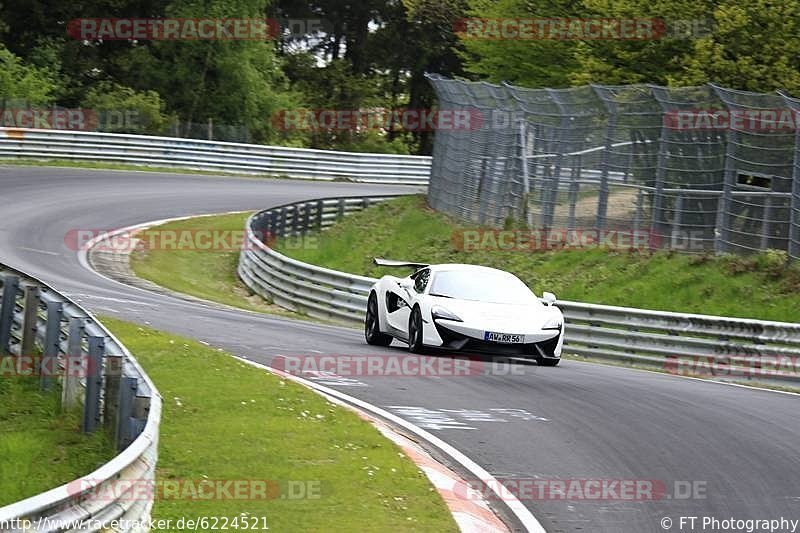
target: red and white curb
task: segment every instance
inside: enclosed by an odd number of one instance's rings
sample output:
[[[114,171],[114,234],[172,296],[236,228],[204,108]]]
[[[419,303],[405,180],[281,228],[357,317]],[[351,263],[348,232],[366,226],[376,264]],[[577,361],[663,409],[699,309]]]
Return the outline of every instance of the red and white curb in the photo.
[[[425,474],[443,499],[462,533],[509,532],[509,528],[503,523],[482,498],[466,498],[467,481],[453,471],[435,460],[422,448],[418,444],[407,437],[394,431],[391,427],[379,420],[358,410],[359,415],[370,422],[387,438],[396,444]]]

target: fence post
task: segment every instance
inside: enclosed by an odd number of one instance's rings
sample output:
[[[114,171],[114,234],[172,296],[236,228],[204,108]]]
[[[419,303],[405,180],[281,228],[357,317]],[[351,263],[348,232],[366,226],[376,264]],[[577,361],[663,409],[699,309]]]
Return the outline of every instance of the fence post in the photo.
[[[50,390],[57,365],[57,359],[60,346],[61,324],[61,320],[63,312],[63,303],[56,301],[47,301],[46,306],[47,306],[46,313],[47,318],[46,327],[44,353],[40,375],[40,388],[43,390]]]
[[[736,180],[736,173],[734,155],[735,146],[738,139],[735,131],[730,131],[726,149],[724,179],[722,194],[718,202],[717,221],[717,226],[715,234],[715,249],[717,253],[724,253],[729,250],[730,236],[730,226],[733,191],[733,187]]]
[[[10,346],[11,330],[13,322],[13,318],[16,302],[16,292],[19,285],[19,277],[7,273],[3,278],[2,306],[0,308],[0,355],[6,355],[10,353]]]
[[[670,249],[674,250],[678,248],[679,237],[680,235],[680,228],[682,225],[684,196],[677,196],[675,204],[675,211],[672,225]]]
[[[519,136],[520,146],[520,161],[523,185],[523,199],[522,212],[524,215],[527,226],[532,228],[533,224],[532,212],[530,213],[530,192],[529,170],[527,152],[527,130],[525,120],[520,120]]]
[[[637,237],[640,229],[643,213],[643,197],[644,197],[642,189],[637,189],[637,194],[635,208],[635,213],[633,223],[633,233]]]
[[[790,223],[789,232],[789,256],[794,259],[800,259],[800,168],[797,166],[800,165],[800,161],[796,161],[793,179],[792,194],[790,205],[790,214],[789,219]],[[795,158],[800,157],[800,129],[797,133],[798,139],[798,148],[795,152]]]
[[[616,127],[617,117],[615,108],[610,114],[606,131],[606,144],[603,152],[601,173],[598,199],[596,224],[597,229],[601,230],[605,228],[609,193],[608,179],[612,146],[612,133]]]
[[[100,336],[90,336],[88,340],[88,351],[86,385],[83,422],[83,431],[87,433],[94,432],[100,424],[100,394],[102,387],[102,375],[103,361],[105,349],[105,339]],[[107,403],[106,409],[110,408]]]
[[[29,284],[25,286],[24,304],[23,327],[20,353],[26,355],[33,355],[35,347],[35,342],[38,329],[38,312],[40,301],[40,290],[38,286]]]
[[[765,197],[763,220],[762,232],[760,246],[761,251],[769,248],[770,234],[772,226],[771,220],[773,213],[772,199],[769,195]]]
[[[78,397],[80,374],[77,369],[82,368],[89,369],[89,365],[84,361],[83,356],[82,340],[84,331],[84,320],[76,317],[71,319],[69,323],[68,344],[66,358],[67,362],[62,391],[62,409],[68,410],[76,406]]]

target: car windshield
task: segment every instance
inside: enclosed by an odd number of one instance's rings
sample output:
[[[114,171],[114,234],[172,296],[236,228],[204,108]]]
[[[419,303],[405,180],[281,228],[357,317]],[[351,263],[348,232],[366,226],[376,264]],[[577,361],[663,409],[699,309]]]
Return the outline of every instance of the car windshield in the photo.
[[[435,296],[491,303],[518,304],[535,304],[539,301],[526,285],[513,275],[501,272],[479,272],[463,270],[438,271],[434,276],[429,295]]]

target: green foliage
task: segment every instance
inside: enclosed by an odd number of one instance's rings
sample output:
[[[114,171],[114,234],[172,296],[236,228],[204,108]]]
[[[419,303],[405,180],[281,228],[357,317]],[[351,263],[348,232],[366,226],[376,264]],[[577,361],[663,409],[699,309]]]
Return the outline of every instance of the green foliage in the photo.
[[[52,103],[57,86],[52,74],[43,68],[39,68],[24,64],[21,59],[17,57],[0,43],[0,99],[21,99],[32,105],[44,105]]]
[[[465,50],[462,55],[466,71],[479,78],[494,82],[508,81],[513,84],[529,87],[565,87],[571,83],[570,74],[578,69],[575,53],[576,42],[572,41],[542,40],[498,40],[470,38],[463,34],[461,43]],[[481,19],[514,18],[548,18],[578,16],[579,8],[576,3],[568,0],[547,1],[543,0],[469,0],[468,17]]]
[[[584,16],[593,18],[658,19],[664,24],[663,34],[659,36],[657,31],[654,39],[625,40],[589,40],[580,42],[575,50],[577,69],[569,75],[573,84],[599,83],[610,84],[645,83],[666,84],[685,70],[688,59],[694,54],[695,35],[681,31],[692,21],[695,26],[689,26],[690,31],[709,32],[712,26],[711,2],[691,0],[582,0],[588,12]]]
[[[732,0],[718,1],[712,14],[717,26],[712,35],[696,41],[692,53],[686,60],[684,73],[675,76],[673,82],[683,84],[694,84],[713,81],[721,85],[737,89],[763,92],[784,89],[794,94],[800,94],[800,5],[796,2],[773,2],[769,0],[753,0],[743,3]]]
[[[470,0],[470,16],[482,18],[515,17],[542,18],[561,17],[640,19],[661,19],[667,32],[658,38],[635,40],[577,40],[567,41],[463,39],[465,69],[477,77],[495,82],[506,80],[528,87],[558,87],[591,83],[608,84],[649,83],[678,86],[702,84],[711,81],[731,88],[767,92],[782,88],[800,94],[800,5],[796,2],[775,3],[769,0],[757,0],[745,3],[733,0],[583,0],[579,3],[517,0]]]
[[[107,126],[103,131],[122,133],[160,134],[167,122],[167,118],[164,114],[164,103],[158,93],[154,91],[138,91],[110,82],[101,82],[91,88],[83,104],[84,108],[92,109],[105,119]]]

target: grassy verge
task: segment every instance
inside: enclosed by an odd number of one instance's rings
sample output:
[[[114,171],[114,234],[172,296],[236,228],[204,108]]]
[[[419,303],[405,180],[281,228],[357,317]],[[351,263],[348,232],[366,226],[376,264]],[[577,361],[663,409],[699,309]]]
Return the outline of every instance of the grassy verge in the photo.
[[[292,179],[288,176],[283,175],[251,174],[229,172],[222,170],[196,170],[172,167],[165,167],[96,161],[61,159],[55,159],[37,160],[0,158],[0,166],[5,165],[17,166],[58,167],[108,170],[150,172],[218,176],[227,176],[243,178],[269,178]]]
[[[164,249],[135,251],[130,258],[131,267],[136,275],[172,290],[212,301],[253,311],[288,316],[297,316],[254,295],[239,280],[236,271],[239,255],[238,250],[201,251],[185,249]],[[200,217],[167,223],[150,229],[149,232],[191,232],[202,230],[230,231],[240,235],[250,213],[237,213],[208,217]],[[146,231],[142,238],[148,239]]]
[[[453,233],[467,228],[446,216],[428,209],[423,196],[411,196],[390,201],[349,216],[325,232],[316,248],[279,247],[283,253],[302,261],[362,275],[378,276],[392,271],[376,267],[371,261],[375,256],[439,263],[455,262],[480,264],[501,268],[515,273],[539,294],[544,290],[554,292],[560,299],[642,308],[785,321],[800,321],[800,265],[787,266],[784,255],[773,253],[764,253],[750,257],[678,254],[665,252],[648,253],[599,250],[522,252],[518,251],[462,251],[453,246]]]
[[[115,455],[113,447],[102,431],[89,435],[80,432],[80,410],[60,413],[60,390],[57,386],[48,392],[40,392],[37,378],[0,378],[0,506],[9,504],[61,485],[92,472]]]
[[[175,499],[157,501],[153,515],[159,519],[210,516],[263,518],[273,531],[456,531],[456,526],[440,497],[430,485],[422,472],[375,429],[346,409],[337,406],[305,388],[245,364],[220,351],[189,340],[105,317],[103,321],[131,349],[164,396],[158,475],[161,480],[270,480],[276,482],[284,495],[288,482],[302,482],[318,491],[319,497],[300,499],[278,497],[264,500],[215,499],[203,501]]]

